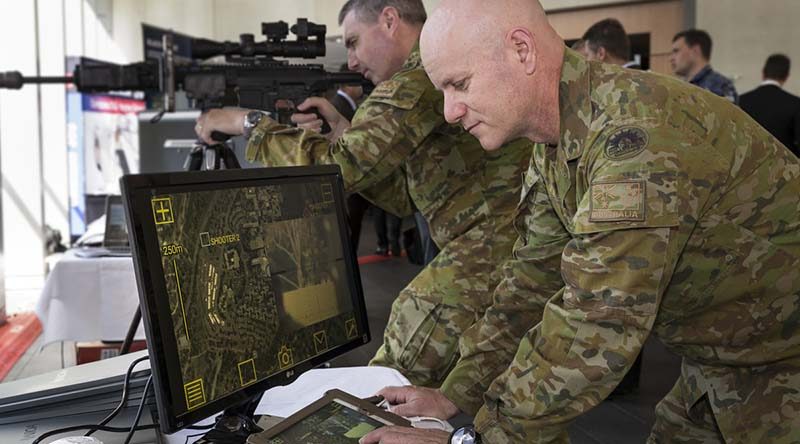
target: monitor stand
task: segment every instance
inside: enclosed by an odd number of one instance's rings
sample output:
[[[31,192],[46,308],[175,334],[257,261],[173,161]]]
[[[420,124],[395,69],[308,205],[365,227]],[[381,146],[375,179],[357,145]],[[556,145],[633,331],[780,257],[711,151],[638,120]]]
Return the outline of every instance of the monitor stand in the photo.
[[[262,395],[260,394],[237,406],[226,409],[221,415],[216,418],[216,422],[214,428],[201,437],[195,444],[246,444],[246,440],[252,434],[264,431],[256,423],[254,415]]]

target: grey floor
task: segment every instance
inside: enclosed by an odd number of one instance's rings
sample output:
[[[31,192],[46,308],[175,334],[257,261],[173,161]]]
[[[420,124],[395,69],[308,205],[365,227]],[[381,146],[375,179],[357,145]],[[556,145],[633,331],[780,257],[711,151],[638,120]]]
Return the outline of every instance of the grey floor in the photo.
[[[573,444],[636,444],[645,442],[654,419],[653,409],[658,400],[669,391],[679,372],[679,361],[658,342],[651,339],[644,350],[641,384],[638,392],[608,400],[575,421],[569,431]],[[361,276],[372,338],[371,343],[338,358],[331,363],[335,366],[364,365],[379,347],[392,302],[401,289],[418,273],[421,267],[410,264],[405,258],[393,258],[387,261],[361,266]],[[41,350],[41,338],[35,342],[7,376],[6,381],[74,365],[74,343],[51,344]],[[360,255],[372,254],[376,245],[374,231],[369,220],[365,220],[359,251]]]

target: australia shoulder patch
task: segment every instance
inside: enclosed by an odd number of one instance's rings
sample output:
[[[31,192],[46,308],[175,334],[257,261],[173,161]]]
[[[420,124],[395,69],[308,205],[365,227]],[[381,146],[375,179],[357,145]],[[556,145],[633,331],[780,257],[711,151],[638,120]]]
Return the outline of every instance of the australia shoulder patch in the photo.
[[[374,98],[383,99],[388,99],[393,97],[398,89],[402,86],[401,82],[394,80],[386,80],[386,81],[379,83],[370,95],[370,97]]]
[[[645,182],[641,180],[631,180],[627,181],[591,183],[590,213],[589,220],[593,222],[636,221],[645,221]]]
[[[619,129],[608,138],[605,148],[605,156],[611,160],[620,160],[633,157],[644,151],[648,144],[649,140],[647,132],[642,128],[634,126],[628,126]]]

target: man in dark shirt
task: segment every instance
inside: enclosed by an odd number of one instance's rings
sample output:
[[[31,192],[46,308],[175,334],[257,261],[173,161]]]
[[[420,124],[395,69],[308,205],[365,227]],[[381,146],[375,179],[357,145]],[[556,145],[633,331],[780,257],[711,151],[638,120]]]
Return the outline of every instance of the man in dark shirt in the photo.
[[[740,105],[742,109],[793,152],[796,156],[800,156],[800,98],[785,91],[782,88],[788,78],[790,70],[790,59],[782,54],[773,54],[767,60],[763,69],[763,81],[759,87],[741,96]]]
[[[695,85],[712,92],[717,95],[727,99],[734,103],[738,103],[738,94],[731,80],[714,70],[709,64],[711,56],[712,42],[711,37],[705,31],[693,29],[677,33],[673,39],[670,61],[674,73]]]

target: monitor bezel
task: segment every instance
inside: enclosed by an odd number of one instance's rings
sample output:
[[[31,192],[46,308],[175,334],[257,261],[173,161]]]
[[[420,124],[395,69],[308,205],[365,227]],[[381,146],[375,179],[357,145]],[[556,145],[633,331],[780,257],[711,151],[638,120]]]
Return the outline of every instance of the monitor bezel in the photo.
[[[127,175],[120,180],[145,332],[147,338],[161,432],[173,433],[228,408],[245,404],[271,387],[290,383],[302,373],[370,341],[370,336],[362,287],[356,259],[350,245],[345,212],[345,196],[340,168],[334,164],[316,166],[244,169]],[[180,399],[174,400],[169,381],[169,344],[164,344],[162,331],[167,332],[173,340],[171,320],[157,317],[157,297],[165,297],[166,287],[162,278],[159,286],[154,280],[155,276],[149,270],[163,270],[155,226],[150,218],[150,190],[157,188],[218,185],[226,186],[241,182],[251,183],[281,179],[299,179],[332,175],[338,222],[347,273],[351,277],[349,285],[354,296],[353,307],[357,325],[361,334],[350,341],[288,369],[192,410],[176,415],[175,408]]]

